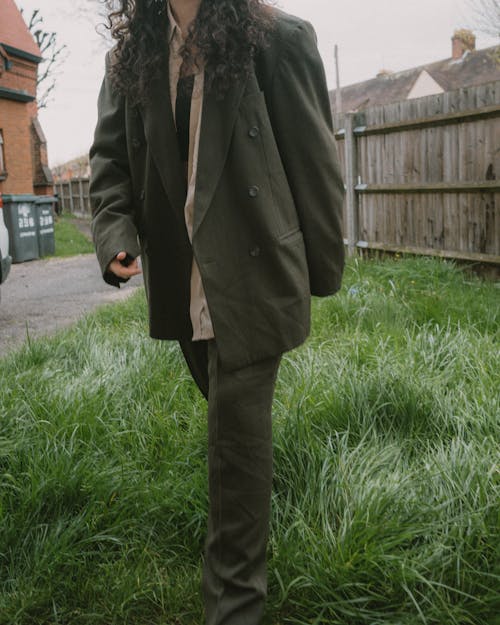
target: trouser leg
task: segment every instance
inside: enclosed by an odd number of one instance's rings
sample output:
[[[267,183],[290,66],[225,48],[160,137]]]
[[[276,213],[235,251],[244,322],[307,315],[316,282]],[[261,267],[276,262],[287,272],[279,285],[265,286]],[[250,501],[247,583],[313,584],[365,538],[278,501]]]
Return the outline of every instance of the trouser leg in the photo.
[[[200,391],[207,400],[208,398],[209,385],[208,370],[208,360],[207,341],[203,341],[181,340],[179,343],[190,372]]]
[[[262,361],[236,371],[225,372],[221,369],[215,340],[208,342],[209,389],[208,405],[209,451],[209,515],[203,574],[203,586],[207,625],[256,625],[260,623],[267,591],[266,552],[269,530],[272,477],[272,432],[271,407],[280,356]]]

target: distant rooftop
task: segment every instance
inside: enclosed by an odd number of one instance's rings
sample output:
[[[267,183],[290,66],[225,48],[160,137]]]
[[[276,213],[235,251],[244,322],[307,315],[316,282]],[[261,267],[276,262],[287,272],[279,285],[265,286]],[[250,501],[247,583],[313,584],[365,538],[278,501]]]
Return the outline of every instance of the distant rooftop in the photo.
[[[381,70],[377,76],[372,79],[341,87],[342,103],[342,111],[358,111],[370,107],[435,93],[444,92],[464,87],[475,86],[500,79],[500,45],[480,50],[475,50],[475,37],[469,30],[456,31],[452,41],[452,57],[399,72],[392,72],[388,70]],[[329,93],[333,111],[336,103],[336,89]]]

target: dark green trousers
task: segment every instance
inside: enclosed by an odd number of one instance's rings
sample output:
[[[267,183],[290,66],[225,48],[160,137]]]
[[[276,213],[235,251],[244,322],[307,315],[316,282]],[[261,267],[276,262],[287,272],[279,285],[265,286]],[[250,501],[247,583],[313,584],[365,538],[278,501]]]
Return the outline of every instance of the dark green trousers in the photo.
[[[260,625],[267,591],[266,552],[269,532],[270,506],[272,482],[272,429],[271,408],[276,378],[281,356],[271,358],[229,373],[221,368],[215,340],[180,343],[194,379],[208,401],[208,441],[209,513],[202,582],[207,625]]]

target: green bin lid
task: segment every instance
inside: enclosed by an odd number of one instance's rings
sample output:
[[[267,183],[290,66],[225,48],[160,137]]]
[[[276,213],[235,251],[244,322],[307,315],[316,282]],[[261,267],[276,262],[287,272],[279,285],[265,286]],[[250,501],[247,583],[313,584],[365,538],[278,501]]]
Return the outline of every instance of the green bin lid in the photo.
[[[8,203],[35,202],[39,196],[32,194],[2,194],[2,199],[4,203]]]
[[[48,196],[43,195],[45,196],[35,196],[37,197],[36,202],[36,204],[52,204],[56,202],[57,198],[54,196]]]

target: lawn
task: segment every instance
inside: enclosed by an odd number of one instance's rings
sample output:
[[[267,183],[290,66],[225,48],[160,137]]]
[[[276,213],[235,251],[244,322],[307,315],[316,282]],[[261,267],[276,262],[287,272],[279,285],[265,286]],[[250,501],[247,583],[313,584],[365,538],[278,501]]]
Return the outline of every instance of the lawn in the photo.
[[[337,297],[314,301],[312,337],[304,346],[285,356],[280,370],[274,404],[275,471],[272,526],[269,553],[269,599],[265,625],[303,624],[354,625],[495,625],[500,604],[499,511],[499,285],[477,279],[446,262],[433,259],[402,259],[381,261],[352,261],[347,268],[344,287]],[[144,295],[140,292],[124,303],[105,307],[55,338],[34,341],[2,360],[0,387],[0,625],[201,625],[202,609],[199,595],[200,561],[207,512],[206,433],[205,404],[189,376],[177,345],[148,339]]]
[[[93,245],[87,237],[77,228],[71,215],[65,214],[61,214],[54,223],[55,248],[55,252],[54,256],[59,257],[65,257],[79,254],[92,253],[95,251]]]

